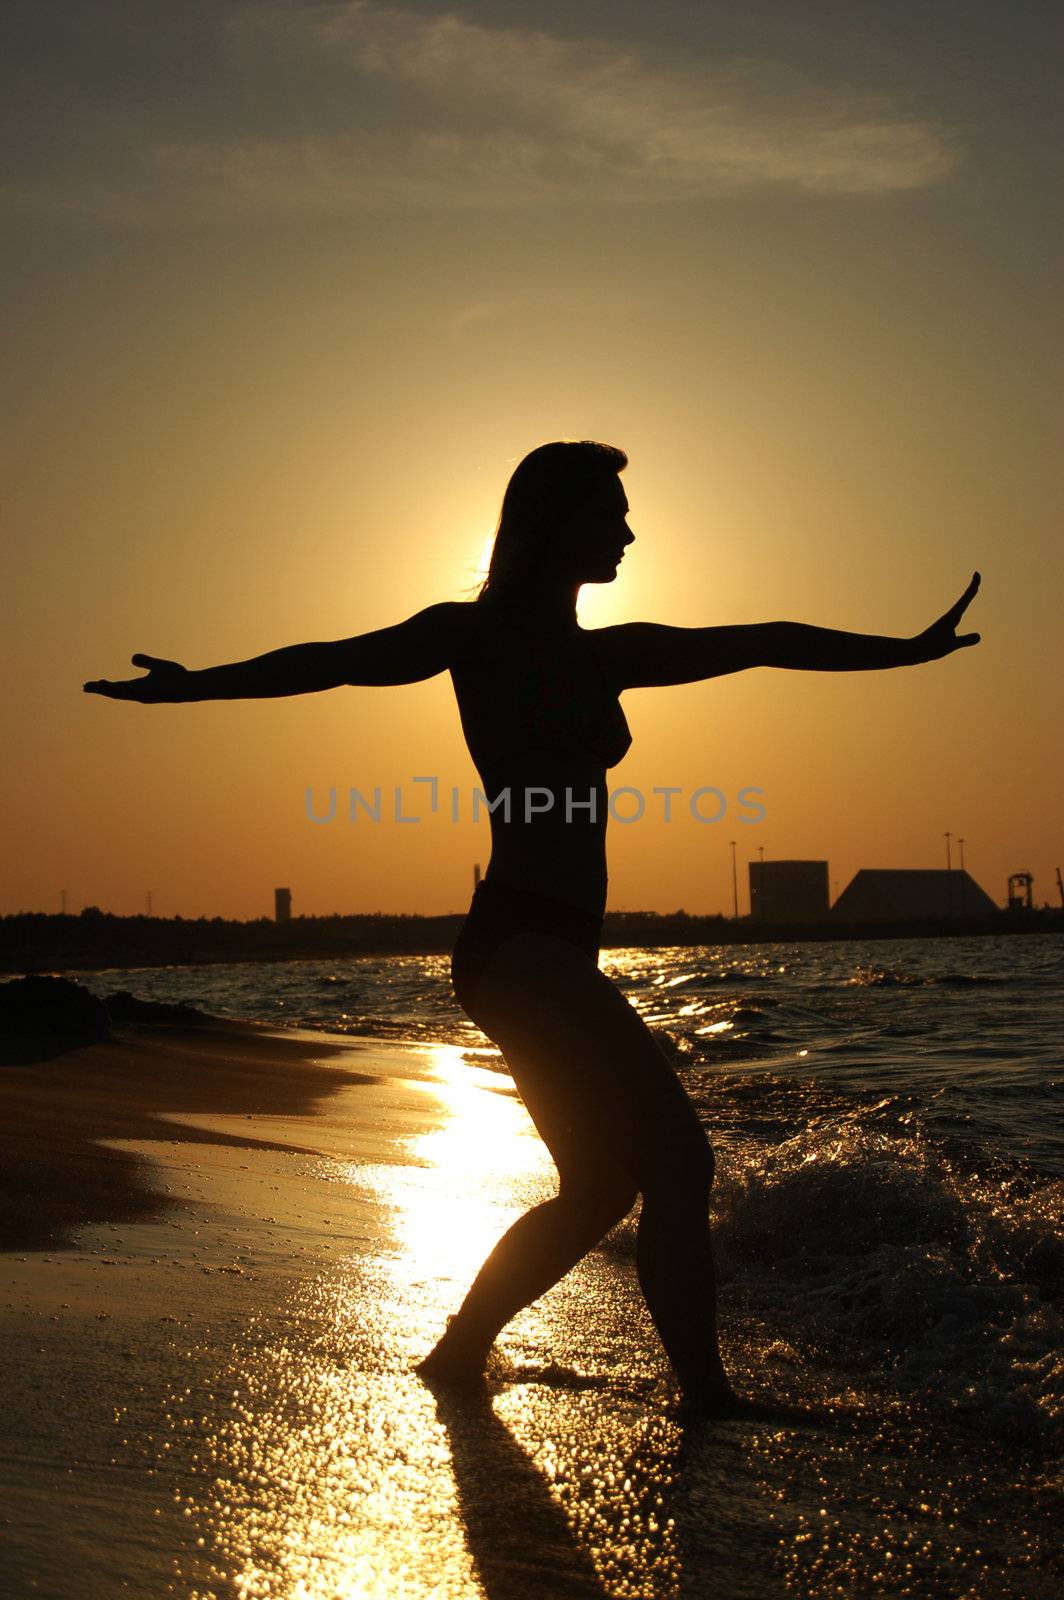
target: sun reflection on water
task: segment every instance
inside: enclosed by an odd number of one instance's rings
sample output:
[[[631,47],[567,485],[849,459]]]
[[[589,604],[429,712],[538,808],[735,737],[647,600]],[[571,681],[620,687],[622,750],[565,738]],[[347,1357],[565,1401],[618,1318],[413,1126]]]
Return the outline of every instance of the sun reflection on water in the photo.
[[[377,1171],[374,1184],[382,1204],[388,1208],[398,1253],[390,1259],[394,1271],[404,1282],[436,1283],[448,1311],[454,1309],[454,1282],[466,1286],[512,1218],[524,1208],[530,1185],[545,1185],[555,1170],[523,1106],[506,1079],[498,1073],[469,1064],[458,1047],[443,1045],[430,1049],[432,1078],[422,1086],[439,1104],[442,1115],[439,1125],[408,1140],[407,1152],[421,1164],[418,1168],[388,1166]]]
[[[282,1314],[237,1338],[218,1366],[172,1398],[172,1424],[192,1448],[192,1491],[184,1498],[213,1582],[191,1591],[196,1600],[213,1600],[224,1591],[249,1600],[471,1600],[483,1594],[460,1504],[450,1437],[430,1393],[413,1372],[511,1217],[548,1191],[553,1166],[507,1078],[468,1062],[459,1048],[439,1045],[421,1057],[429,1072],[401,1084],[406,1123],[391,1163],[373,1166],[327,1160],[318,1170],[320,1180],[348,1185],[353,1204],[367,1205],[379,1232],[372,1250],[358,1249],[331,1269],[294,1284]],[[479,1432],[498,1453],[506,1430],[488,1414]],[[512,1439],[508,1448],[537,1477]],[[538,1492],[550,1501],[545,1479]]]

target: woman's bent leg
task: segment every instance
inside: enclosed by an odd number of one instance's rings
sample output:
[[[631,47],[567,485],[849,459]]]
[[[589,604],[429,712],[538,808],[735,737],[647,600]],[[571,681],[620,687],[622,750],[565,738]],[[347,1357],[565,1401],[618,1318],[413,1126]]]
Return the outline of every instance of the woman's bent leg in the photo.
[[[519,1312],[549,1290],[578,1263],[633,1206],[635,1193],[620,1189],[615,1197],[605,1194],[590,1196],[564,1189],[557,1196],[530,1209],[509,1228],[487,1258],[457,1314],[450,1321],[444,1344],[449,1354],[447,1366],[458,1372],[481,1370],[497,1334]],[[442,1354],[435,1367],[443,1369]]]
[[[525,1105],[559,1168],[560,1194],[519,1219],[496,1246],[424,1370],[472,1371],[481,1368],[494,1337],[515,1313],[547,1291],[630,1210],[638,1191],[643,1193],[637,1260],[640,1281],[654,1323],[685,1391],[702,1392],[724,1383],[716,1337],[714,1274],[708,1227],[708,1200],[713,1171],[713,1156],[688,1098],[656,1041],[632,1007],[588,957],[564,941],[540,934],[520,934],[504,942],[493,955],[477,989],[474,1020],[501,1046]]]

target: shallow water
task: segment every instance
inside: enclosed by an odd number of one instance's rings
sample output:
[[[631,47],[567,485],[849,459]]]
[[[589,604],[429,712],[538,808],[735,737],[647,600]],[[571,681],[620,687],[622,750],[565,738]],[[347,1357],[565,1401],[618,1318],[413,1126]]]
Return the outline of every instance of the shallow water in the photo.
[[[1064,1131],[1059,1114],[1064,1083],[1064,939],[1053,935],[605,951],[601,961],[670,1051],[718,1151],[714,1214],[724,1298],[743,1305],[804,1360],[813,1356],[840,1371],[878,1372],[896,1396],[989,1435],[1038,1440],[1060,1426],[1064,1394],[1061,1305],[1064,1288]],[[452,999],[446,957],[411,957],[138,970],[84,975],[97,993],[125,985],[147,998],[187,1000],[224,1015],[472,1050],[480,1065],[502,1064]],[[631,1225],[616,1243],[631,1252]]]
[[[843,1420],[829,1442],[807,1430],[766,1430],[719,1441],[682,1488],[683,1511],[634,1590],[615,1579],[573,1576],[574,1592],[685,1594],[692,1571],[710,1574],[710,1507],[738,1521],[717,1548],[728,1593],[1054,1595],[1046,1537],[1053,1493],[1044,1462],[1059,1440],[1064,1413],[1062,1053],[1064,1030],[1064,938],[1019,936],[603,952],[602,962],[670,1052],[718,1151],[714,1214],[725,1348],[732,1366],[753,1386],[806,1403],[831,1403]],[[242,1018],[428,1043],[456,1060],[503,1068],[452,1000],[445,957],[396,958],[85,974],[99,995],[117,987]],[[573,1371],[589,1371],[588,1342],[606,1364],[637,1374],[640,1342],[625,1335],[642,1310],[634,1284],[634,1221],[628,1219],[585,1270],[611,1282],[609,1315],[577,1275],[569,1290],[585,1303],[575,1321],[558,1317],[548,1344]],[[590,1431],[619,1425],[563,1381],[552,1389],[512,1389],[496,1406],[536,1461],[549,1458],[578,1518]],[[628,1430],[617,1450],[658,1460],[658,1481],[672,1449]],[[758,1556],[741,1565],[743,1519],[757,1523]],[[566,1406],[574,1411],[570,1454],[551,1433]],[[349,1302],[350,1286],[336,1280],[316,1291]],[[411,1306],[410,1263],[394,1306]],[[381,1313],[391,1291],[363,1284]],[[484,1450],[505,1450],[483,1418]],[[406,1237],[396,1261],[407,1261],[417,1241]],[[472,1257],[453,1278],[473,1277]],[[744,1494],[729,1478],[742,1470]]]
[[[607,1600],[704,1600],[708,1596],[944,1596],[1046,1600],[1057,1593],[1048,1427],[1016,1407],[987,1412],[931,1373],[936,1351],[950,1356],[946,1371],[995,1372],[993,1320],[984,1320],[971,1352],[955,1331],[969,1326],[960,1292],[922,1345],[914,1337],[924,1283],[899,1247],[919,1212],[943,1205],[933,1177],[887,1182],[891,1203],[909,1202],[885,1246],[876,1243],[884,1192],[865,1177],[862,1152],[848,1162],[847,1278],[840,1267],[837,1196],[824,1217],[792,1187],[733,1164],[747,1190],[726,1192],[717,1227],[726,1269],[724,1332],[728,1363],[741,1390],[787,1401],[794,1413],[759,1422],[716,1424],[685,1435],[667,1413],[668,1377],[631,1270],[631,1232],[626,1226],[504,1332],[493,1393],[435,1404],[409,1370],[508,1221],[550,1189],[550,1168],[514,1097],[493,1091],[492,1076],[446,1045],[429,1053],[433,1115],[404,1147],[406,1165],[324,1161],[313,1176],[335,1195],[333,1222],[363,1206],[384,1225],[386,1244],[374,1253],[340,1247],[333,1267],[310,1274],[277,1310],[218,1347],[190,1350],[198,1373],[172,1392],[160,1456],[209,1558],[211,1581],[196,1593],[311,1600],[347,1594],[363,1600]],[[802,1150],[785,1163],[832,1197],[839,1152],[822,1162]],[[884,1260],[893,1263],[897,1280],[879,1315],[872,1311]],[[810,1248],[780,1246],[783,1227],[807,1231]],[[949,1240],[955,1217],[937,1215],[934,1230]]]
[[[1064,1176],[1064,1136],[1059,1117],[1064,1071],[1064,937],[1035,935],[993,938],[862,941],[604,951],[601,965],[689,1067],[710,1070],[758,1065],[807,1083],[818,1077],[841,1093],[912,1093],[935,1128],[1027,1158]],[[448,957],[398,957],[136,969],[78,975],[96,993],[127,986],[143,997],[192,1002],[215,1014],[384,1039],[483,1045],[484,1041],[457,1006],[450,988]]]
[[[83,1325],[73,1325],[67,1277],[29,1323],[8,1401],[16,1438],[57,1451],[73,1501],[56,1528],[54,1481],[20,1464],[12,1509],[33,1581],[12,1594],[176,1593],[190,1600],[505,1600],[883,1597],[1049,1600],[1060,1592],[1059,1487],[1052,1472],[1062,1419],[1060,1144],[1047,1116],[1060,1080],[1061,943],[1015,941],[606,953],[604,961],[673,1055],[719,1155],[714,1210],[724,1356],[740,1390],[794,1407],[797,1416],[719,1424],[686,1436],[668,1415],[669,1375],[636,1285],[632,1219],[503,1333],[496,1385],[485,1401],[437,1405],[412,1372],[507,1222],[552,1189],[550,1165],[498,1063],[454,1007],[439,958],[94,974],[91,987],[194,1002],[216,1012],[418,1038],[429,1081],[408,1088],[391,1125],[363,1085],[342,1089],[300,1127],[213,1118],[236,1137],[265,1128],[305,1153],[185,1145],[168,1153],[168,1180],[196,1204],[184,1216],[131,1229],[125,1258],[111,1227],[92,1249]],[[99,1322],[110,1274],[144,1272],[144,1329]],[[129,1510],[118,1541],[101,1533],[116,1504]],[[93,1578],[68,1587],[70,1545]],[[102,1435],[103,1401],[114,1408],[114,1439]],[[306,1154],[348,1145],[351,1158]]]

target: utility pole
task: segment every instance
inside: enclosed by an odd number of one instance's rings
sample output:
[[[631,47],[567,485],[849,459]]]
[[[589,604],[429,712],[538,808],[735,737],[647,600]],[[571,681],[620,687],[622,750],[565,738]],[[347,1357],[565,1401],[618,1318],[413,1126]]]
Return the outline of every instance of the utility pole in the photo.
[[[964,916],[966,907],[966,876],[965,871],[964,848],[965,841],[962,836],[958,841],[960,857],[960,887],[961,915]]]
[[[736,849],[737,841],[733,840],[730,843],[732,862],[733,904],[733,916],[736,921],[739,916],[738,901],[737,878]]]
[[[952,915],[952,879],[951,875],[952,871],[951,854],[951,833],[947,830],[944,835],[946,843],[947,869],[947,914]]]

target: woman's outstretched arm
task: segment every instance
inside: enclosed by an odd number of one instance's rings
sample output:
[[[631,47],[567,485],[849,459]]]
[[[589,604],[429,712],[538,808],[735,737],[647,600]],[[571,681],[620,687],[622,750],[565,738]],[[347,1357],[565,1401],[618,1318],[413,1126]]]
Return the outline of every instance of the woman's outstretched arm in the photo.
[[[790,622],[687,629],[649,623],[632,623],[594,631],[594,641],[603,669],[618,689],[686,683],[741,671],[758,665],[803,670],[842,671],[883,669],[927,662],[980,642],[979,633],[957,635],[956,628],[979,587],[980,575],[975,573],[966,591],[954,605],[923,632],[910,638],[857,634]]]
[[[199,670],[188,670],[178,664],[139,653],[132,656],[132,665],[148,668],[147,676],[125,681],[96,680],[84,683],[84,690],[113,698],[151,703],[290,696],[350,685],[395,685],[422,681],[447,669],[455,658],[463,632],[465,605],[457,602],[437,604],[394,626],[344,640],[291,645],[245,661]]]

